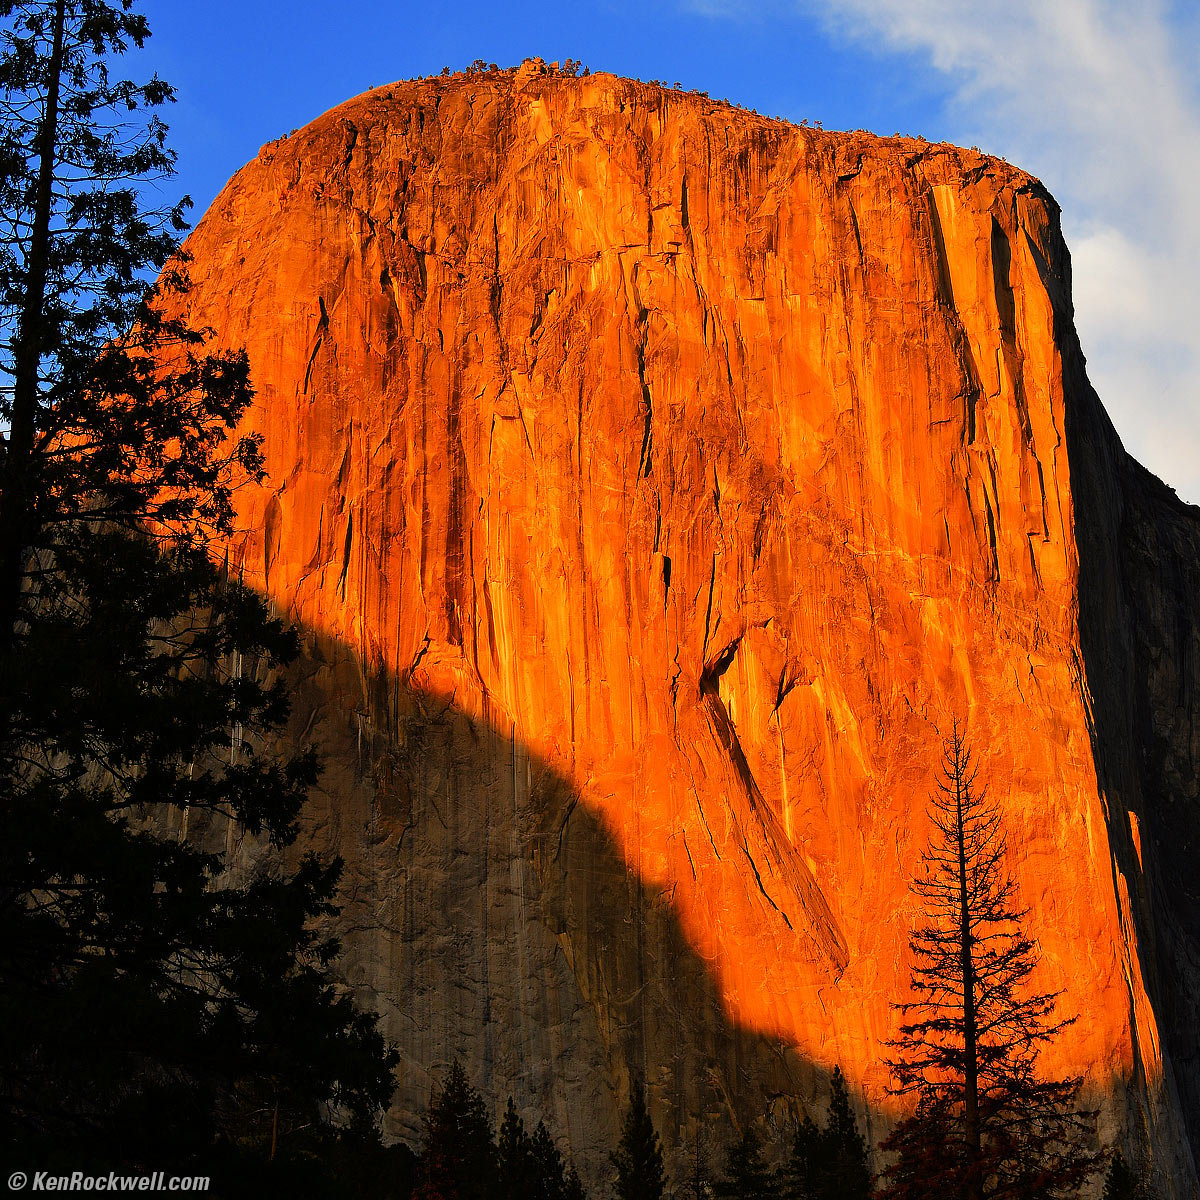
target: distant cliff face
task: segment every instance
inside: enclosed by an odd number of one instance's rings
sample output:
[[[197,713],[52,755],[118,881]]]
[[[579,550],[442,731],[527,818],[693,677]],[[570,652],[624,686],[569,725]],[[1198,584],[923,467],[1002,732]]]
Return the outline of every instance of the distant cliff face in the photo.
[[[193,317],[251,354],[270,485],[243,494],[235,561],[312,634],[294,735],[323,741],[331,757],[311,836],[348,859],[347,975],[404,1050],[398,1111],[420,1106],[435,1072],[457,1054],[487,1090],[542,1111],[598,1177],[630,1076],[644,1074],[669,1146],[703,1114],[732,1111],[741,1120],[822,1099],[825,1073],[840,1062],[880,1132],[889,1112],[882,1049],[908,985],[913,877],[929,832],[925,812],[943,731],[965,718],[989,789],[1007,816],[1012,864],[1042,952],[1042,983],[1081,1017],[1045,1056],[1048,1069],[1086,1073],[1106,1141],[1128,1128],[1187,1195],[1200,1103],[1196,1034],[1198,873],[1186,874],[1196,817],[1195,604],[1200,523],[1130,467],[1087,383],[1071,322],[1068,269],[1054,203],[1036,181],[994,158],[911,140],[814,132],[608,75],[571,79],[530,69],[377,88],[264,150],[226,188],[193,235]]]

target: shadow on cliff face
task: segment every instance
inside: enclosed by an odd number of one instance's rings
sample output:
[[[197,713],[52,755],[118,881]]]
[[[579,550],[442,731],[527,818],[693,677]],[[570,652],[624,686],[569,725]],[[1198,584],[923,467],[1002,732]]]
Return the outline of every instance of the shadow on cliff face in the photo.
[[[319,745],[325,763],[322,779],[305,813],[305,844],[345,859],[342,972],[361,1003],[382,1013],[384,1030],[403,1055],[387,1132],[416,1144],[429,1092],[457,1056],[499,1116],[510,1093],[528,1118],[541,1118],[567,1143],[585,1180],[606,1187],[632,1078],[644,1079],[670,1167],[682,1178],[685,1148],[702,1122],[721,1140],[752,1120],[782,1145],[790,1117],[826,1108],[829,1074],[780,1041],[746,1030],[728,1017],[714,976],[681,931],[669,894],[642,882],[568,780],[528,750],[497,717],[473,718],[448,701],[413,690],[385,673],[365,673],[352,650],[309,633],[296,676],[289,739]],[[882,1116],[866,1114],[867,1132],[878,1140]]]
[[[1169,1106],[1174,1097],[1186,1126],[1177,1132],[1178,1162],[1155,1164],[1157,1172],[1196,1184],[1195,1164],[1200,1158],[1200,868],[1200,609],[1200,514],[1126,454],[1086,375],[1074,335],[1059,331],[1058,344],[1064,347],[1064,385],[1068,397],[1065,432],[1071,472],[1079,563],[1079,631],[1086,688],[1090,699],[1092,752],[1106,815],[1117,897],[1127,893],[1146,992],[1158,1027],[1157,1038],[1135,981],[1130,986],[1130,1014],[1142,1087],[1131,1089],[1130,1125],[1147,1145],[1171,1145]],[[1138,1092],[1148,1097],[1146,1107],[1133,1107]]]

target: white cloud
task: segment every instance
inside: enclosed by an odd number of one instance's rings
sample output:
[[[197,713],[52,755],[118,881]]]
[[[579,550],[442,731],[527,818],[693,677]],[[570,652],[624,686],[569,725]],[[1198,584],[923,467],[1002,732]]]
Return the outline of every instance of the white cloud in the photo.
[[[1001,154],[1039,175],[1064,206],[1064,228],[1073,257],[1077,323],[1092,380],[1130,451],[1192,502],[1200,502],[1200,224],[1194,215],[1200,191],[1200,101],[1181,55],[1188,54],[1187,22],[1156,0],[806,0],[806,7],[821,14],[837,34],[888,49],[924,55],[956,88],[949,115],[952,136]]]

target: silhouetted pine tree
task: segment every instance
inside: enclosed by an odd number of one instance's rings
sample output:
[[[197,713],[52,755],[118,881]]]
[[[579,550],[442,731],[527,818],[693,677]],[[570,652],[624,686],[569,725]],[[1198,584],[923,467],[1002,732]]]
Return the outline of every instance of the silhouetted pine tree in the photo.
[[[919,1099],[917,1111],[912,1118],[901,1123],[883,1146],[894,1157],[882,1180],[877,1196],[906,1200],[962,1200],[963,1194],[961,1182],[962,1170],[960,1148],[955,1144],[954,1119],[939,1105]]]
[[[587,1200],[586,1192],[578,1175],[573,1165],[567,1167],[564,1179],[563,1200]]]
[[[825,1180],[820,1195],[823,1200],[867,1200],[871,1193],[872,1180],[867,1158],[866,1144],[860,1132],[851,1106],[846,1081],[839,1067],[835,1067],[831,1082],[830,1108],[822,1137]]]
[[[0,0],[0,712],[0,1123],[25,1160],[47,1167],[201,1165],[225,1185],[234,1172],[269,1193],[302,1176],[307,1194],[327,1193],[334,1183],[321,1169],[348,1128],[359,1148],[375,1144],[378,1112],[392,1094],[392,1057],[369,1019],[336,987],[328,969],[338,944],[315,929],[332,914],[340,866],[308,859],[290,868],[281,852],[295,840],[298,814],[317,772],[311,754],[282,761],[267,750],[289,707],[279,673],[299,644],[259,599],[211,563],[205,546],[232,533],[234,487],[263,473],[257,441],[235,434],[252,396],[244,354],[207,354],[203,336],[151,304],[186,285],[178,259],[150,294],[146,279],[173,260],[184,205],[155,212],[143,204],[174,165],[157,110],[173,93],[159,78],[138,85],[117,76],[119,56],[149,35],[131,0]],[[234,877],[225,847],[246,837],[258,846]]]
[[[687,1149],[687,1180],[683,1195],[690,1200],[709,1200],[713,1193],[713,1186],[706,1130],[698,1125]]]
[[[753,1127],[748,1125],[741,1136],[730,1147],[727,1154],[723,1177],[716,1185],[716,1195],[726,1200],[771,1200],[779,1195],[776,1173],[766,1164],[762,1142]]]
[[[1123,1154],[1117,1150],[1112,1153],[1106,1175],[1102,1200],[1142,1200],[1146,1191],[1131,1169]]]
[[[826,1172],[825,1143],[820,1130],[807,1113],[794,1130],[789,1156],[780,1171],[780,1190],[783,1200],[817,1200],[822,1194]]]
[[[527,1132],[510,1096],[497,1140],[495,1181],[491,1194],[497,1200],[579,1200],[584,1194],[581,1183],[573,1167],[567,1167],[544,1123],[540,1121],[531,1137]]]
[[[455,1059],[443,1087],[435,1093],[426,1116],[420,1170],[421,1184],[416,1194],[428,1200],[436,1196],[446,1200],[489,1200],[497,1175],[497,1151],[485,1105],[479,1093],[471,1086],[459,1061]]]
[[[1039,1050],[1072,1022],[1055,1016],[1057,996],[1030,989],[1038,949],[1022,928],[1027,913],[1016,906],[1014,883],[1005,866],[1007,848],[999,811],[977,787],[974,759],[956,725],[944,746],[941,774],[930,806],[934,833],[917,890],[926,905],[926,922],[912,938],[914,1000],[899,1007],[905,1017],[890,1065],[897,1081],[896,1094],[917,1099],[917,1110],[883,1146],[898,1157],[885,1173],[881,1195],[891,1200],[930,1195],[935,1186],[948,1196],[977,1200],[993,1197],[1072,1197],[1096,1168],[1098,1156],[1085,1149],[1089,1120],[1073,1110],[1079,1079],[1045,1080],[1036,1071]]]
[[[531,1140],[531,1148],[535,1175],[533,1191],[529,1194],[537,1200],[563,1200],[566,1182],[564,1161],[543,1121],[539,1121]]]
[[[831,1082],[830,1108],[824,1128],[819,1130],[808,1115],[795,1131],[789,1159],[780,1172],[780,1192],[784,1200],[864,1200],[871,1195],[871,1180],[865,1142],[857,1127],[844,1077],[839,1067],[835,1067]]]
[[[498,1200],[524,1200],[534,1194],[536,1174],[532,1142],[516,1109],[513,1098],[509,1097],[497,1140],[497,1173],[495,1195]]]
[[[661,1144],[647,1109],[644,1088],[636,1083],[631,1090],[630,1106],[625,1119],[618,1149],[611,1157],[617,1173],[616,1190],[618,1200],[661,1200],[666,1185]]]

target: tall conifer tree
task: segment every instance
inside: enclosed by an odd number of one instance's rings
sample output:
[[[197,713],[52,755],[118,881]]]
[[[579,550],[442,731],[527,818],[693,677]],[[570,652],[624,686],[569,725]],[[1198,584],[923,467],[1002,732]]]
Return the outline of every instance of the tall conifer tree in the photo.
[[[497,1177],[497,1148],[483,1099],[470,1083],[460,1062],[454,1060],[444,1085],[434,1094],[426,1118],[421,1167],[422,1186],[417,1195],[444,1197],[448,1200],[490,1200]],[[519,1148],[531,1179],[534,1174],[532,1146],[521,1125],[510,1132],[511,1142]]]
[[[866,1147],[851,1106],[848,1088],[840,1067],[835,1067],[831,1080],[829,1109],[824,1128],[819,1128],[807,1115],[794,1132],[790,1155],[780,1172],[780,1193],[784,1200],[866,1200],[871,1194],[872,1181],[867,1159]]]
[[[822,1136],[825,1177],[825,1186],[820,1194],[824,1200],[867,1200],[871,1193],[872,1179],[867,1160],[866,1146],[851,1105],[848,1087],[841,1069],[837,1065],[831,1078],[829,1112]]]
[[[806,1113],[803,1119],[793,1130],[792,1141],[788,1157],[780,1171],[780,1186],[784,1200],[819,1200],[823,1193],[826,1173],[826,1145],[821,1131],[812,1119],[811,1115]]]
[[[713,1193],[710,1162],[708,1136],[703,1126],[697,1126],[686,1152],[686,1181],[682,1194],[688,1200],[709,1200]]]
[[[779,1196],[778,1181],[775,1173],[766,1162],[762,1141],[753,1127],[748,1124],[741,1136],[732,1143],[727,1154],[723,1177],[716,1185],[716,1195],[724,1200],[774,1200]]]
[[[317,767],[310,754],[280,760],[268,748],[288,709],[281,671],[298,644],[258,597],[221,572],[208,550],[232,531],[234,488],[263,474],[257,441],[235,433],[252,396],[245,355],[207,353],[204,336],[168,314],[186,279],[177,244],[185,207],[147,208],[145,198],[174,168],[158,111],[173,93],[160,79],[138,84],[114,75],[122,54],[150,33],[131,0],[0,0],[0,732],[0,1119],[11,1139],[43,1165],[159,1167],[171,1163],[256,1162],[278,1184],[299,1163],[311,1195],[326,1190],[313,1164],[328,1159],[347,1128],[366,1146],[391,1088],[392,1053],[328,973],[338,943],[314,930],[333,910],[339,864],[283,858]],[[225,847],[246,838],[255,848],[235,874]]]
[[[565,1166],[562,1156],[543,1121],[539,1121],[531,1140],[532,1156],[535,1169],[535,1181],[531,1194],[532,1200],[563,1200],[566,1185]]]
[[[1079,1079],[1045,1079],[1037,1070],[1039,1052],[1072,1022],[1056,1014],[1057,996],[1032,987],[1038,948],[1024,931],[1027,914],[1017,905],[1015,884],[1006,867],[1007,845],[1000,812],[978,786],[975,759],[957,724],[944,745],[940,776],[930,805],[934,833],[916,888],[925,905],[925,921],[912,938],[914,999],[899,1007],[904,1019],[890,1065],[897,1081],[896,1092],[917,1101],[916,1113],[899,1126],[883,1148],[897,1157],[885,1175],[882,1195],[890,1200],[912,1200],[934,1194],[973,1199],[1073,1196],[1097,1167],[1097,1155],[1086,1148],[1090,1119],[1073,1109]]]
[[[662,1200],[666,1181],[660,1140],[647,1109],[644,1087],[636,1083],[631,1089],[630,1104],[623,1125],[622,1134],[617,1151],[611,1157],[617,1173],[616,1192],[618,1200]]]
[[[510,1095],[497,1139],[497,1180],[494,1194],[497,1200],[524,1200],[534,1194],[536,1169],[532,1141],[516,1108],[514,1100]]]
[[[1143,1200],[1147,1191],[1133,1171],[1122,1153],[1118,1149],[1110,1157],[1101,1200]]]

